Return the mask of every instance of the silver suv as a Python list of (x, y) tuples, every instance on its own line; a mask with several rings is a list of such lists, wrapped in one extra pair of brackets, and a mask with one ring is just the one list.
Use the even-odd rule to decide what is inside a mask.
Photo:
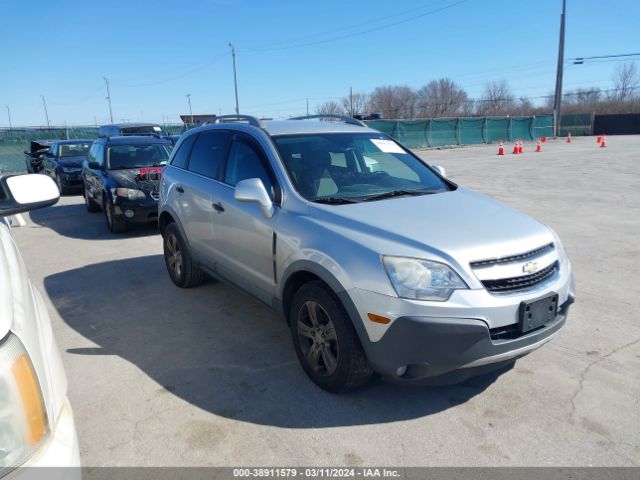
[(364, 384), (374, 372), (401, 383), (427, 383), (456, 381), (510, 364), (550, 340), (563, 326), (575, 293), (570, 263), (556, 234), (548, 227), (515, 210), (451, 182), (440, 167), (430, 166), (387, 136), (351, 118), (332, 116), (315, 121), (303, 121), (316, 116), (280, 121), (264, 121), (243, 115), (218, 117), (218, 123), (191, 130), (180, 138), (164, 171), (160, 189), (159, 224), (164, 240), (164, 256), (170, 277), (177, 286), (185, 288), (201, 284), (205, 273), (240, 287), (277, 312), (290, 326), (295, 351), (306, 373), (319, 386), (335, 393)]

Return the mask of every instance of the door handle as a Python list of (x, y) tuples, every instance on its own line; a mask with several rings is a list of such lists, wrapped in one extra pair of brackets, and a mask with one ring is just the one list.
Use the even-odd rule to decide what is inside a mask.
[(176, 191), (181, 194), (185, 193), (184, 192), (184, 191), (183, 187), (179, 185), (180, 186), (176, 186)]
[(218, 203), (213, 203), (213, 208), (219, 213), (223, 213), (225, 210), (223, 206), (220, 202), (216, 202)]

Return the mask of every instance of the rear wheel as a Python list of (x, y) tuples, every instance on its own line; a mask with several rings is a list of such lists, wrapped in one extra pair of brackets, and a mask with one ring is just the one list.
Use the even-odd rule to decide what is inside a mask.
[(373, 372), (369, 365), (352, 323), (337, 297), (321, 282), (311, 282), (300, 288), (293, 298), (289, 318), (295, 351), (303, 368), (312, 381), (325, 390), (336, 393), (351, 390), (368, 382)]
[(171, 223), (166, 226), (162, 232), (165, 263), (170, 277), (173, 283), (180, 288), (190, 288), (202, 284), (204, 277), (204, 273), (194, 261), (191, 256), (185, 241), (183, 239), (179, 229), (175, 223)]
[(103, 207), (108, 228), (113, 233), (122, 233), (128, 230), (128, 225), (121, 219), (117, 218), (114, 209), (113, 203), (107, 199), (106, 196), (103, 199)]

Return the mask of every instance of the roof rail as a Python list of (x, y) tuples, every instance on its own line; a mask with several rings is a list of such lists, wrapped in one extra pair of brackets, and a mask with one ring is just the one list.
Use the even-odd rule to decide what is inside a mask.
[(232, 121), (247, 121), (250, 125), (255, 126), (259, 128), (265, 128), (265, 124), (260, 119), (256, 117), (251, 115), (237, 114), (233, 114), (229, 115), (222, 115), (216, 116), (213, 123), (223, 123), (226, 121), (234, 122)]
[(290, 118), (290, 120), (295, 120), (320, 119), (324, 118), (340, 120), (346, 123), (359, 126), (366, 127), (366, 124), (352, 117), (347, 116), (338, 114), (318, 114), (316, 115), (309, 115)]

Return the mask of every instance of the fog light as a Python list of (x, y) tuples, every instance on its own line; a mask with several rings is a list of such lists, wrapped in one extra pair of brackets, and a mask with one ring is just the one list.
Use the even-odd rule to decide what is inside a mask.
[(407, 365), (405, 365), (400, 367), (396, 370), (396, 374), (398, 377), (402, 377), (407, 371)]
[(124, 211), (124, 213), (125, 217), (129, 218), (133, 218), (135, 214), (133, 210), (129, 209), (128, 209)]

